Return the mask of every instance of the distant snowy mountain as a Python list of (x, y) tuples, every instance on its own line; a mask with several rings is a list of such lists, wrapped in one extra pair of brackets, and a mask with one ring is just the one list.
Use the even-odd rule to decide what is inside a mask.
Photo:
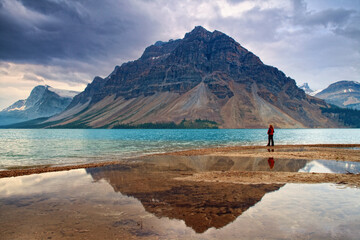
[(0, 125), (6, 125), (33, 119), (41, 117), (47, 117), (52, 116), (63, 111), (69, 104), (72, 100), (74, 96), (80, 92), (59, 89), (53, 88), (47, 85), (39, 85), (34, 88), (31, 92), (28, 98), (24, 100), (20, 100), (16, 102), (10, 106), (0, 111)]
[(315, 97), (322, 99), (331, 104), (333, 104), (339, 106), (339, 107), (355, 109), (360, 110), (360, 83), (355, 81), (340, 81), (330, 85), (325, 89), (316, 94)]
[(303, 90), (304, 90), (306, 94), (310, 95), (313, 91), (309, 86), (308, 83), (305, 83), (299, 86), (298, 87)]
[(305, 93), (311, 96), (315, 96), (315, 95), (323, 90), (324, 89), (316, 90), (315, 91), (310, 88), (308, 83), (304, 83), (304, 84), (297, 86), (301, 89), (305, 91)]

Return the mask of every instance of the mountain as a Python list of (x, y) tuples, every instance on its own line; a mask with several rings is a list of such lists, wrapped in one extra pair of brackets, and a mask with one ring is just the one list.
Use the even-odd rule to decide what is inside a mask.
[(299, 88), (303, 90), (304, 90), (304, 91), (306, 94), (311, 95), (312, 92), (315, 92), (309, 87), (308, 83), (305, 83), (299, 86)]
[(315, 96), (315, 95), (323, 90), (323, 89), (316, 90), (312, 90), (309, 86), (308, 83), (305, 83), (299, 86), (298, 87), (303, 90), (304, 90), (305, 93), (311, 96)]
[(360, 110), (360, 84), (359, 82), (351, 81), (340, 81), (330, 85), (325, 89), (315, 95), (315, 97), (317, 97), (323, 99), (328, 103), (336, 105), (343, 108), (348, 108)]
[(64, 112), (43, 122), (42, 126), (64, 128), (110, 128), (142, 126), (149, 123), (153, 124), (170, 123), (180, 124), (184, 121), (204, 120), (214, 122), (221, 128), (259, 128), (266, 127), (271, 122), (277, 127), (287, 128), (316, 127), (339, 127), (344, 126), (336, 119), (323, 114), (322, 110), (331, 107), (322, 100), (306, 95), (304, 91), (297, 87), (295, 81), (274, 67), (266, 65), (255, 55), (243, 47), (232, 38), (218, 31), (210, 32), (198, 25), (182, 39), (159, 42), (146, 48), (141, 57), (137, 60), (125, 63), (120, 66), (116, 66), (113, 72), (106, 78), (97, 77), (88, 85), (84, 91), (75, 97)]
[(80, 92), (58, 89), (56, 89), (46, 85), (40, 85), (33, 88), (28, 98), (24, 100), (20, 100), (16, 102), (10, 106), (4, 109), (0, 113), (0, 125), (6, 125), (33, 119), (41, 117), (48, 117), (54, 115), (63, 111), (70, 103), (75, 95)]

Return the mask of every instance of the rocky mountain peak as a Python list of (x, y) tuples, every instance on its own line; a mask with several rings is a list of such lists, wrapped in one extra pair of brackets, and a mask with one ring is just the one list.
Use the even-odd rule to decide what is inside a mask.
[(185, 34), (185, 35), (184, 39), (186, 40), (201, 39), (209, 41), (211, 39), (212, 33), (201, 26), (197, 26), (190, 32)]
[(29, 96), (26, 100), (26, 108), (30, 108), (31, 107), (40, 100), (46, 90), (47, 90), (48, 86), (44, 85), (39, 85), (35, 87), (34, 87), (31, 92)]
[(216, 122), (221, 127), (263, 127), (271, 122), (283, 127), (326, 126), (338, 126), (333, 122), (328, 122), (327, 118), (321, 115), (319, 107), (326, 107), (325, 101), (307, 96), (302, 90), (297, 87), (295, 81), (276, 68), (265, 64), (255, 55), (243, 47), (232, 38), (219, 31), (211, 32), (198, 25), (182, 39), (172, 40), (167, 42), (159, 41), (146, 48), (140, 59), (125, 63), (115, 69), (109, 76), (104, 79), (97, 77), (87, 87), (85, 91), (75, 97), (65, 112), (54, 120), (59, 121), (62, 117), (67, 119), (66, 124), (79, 124), (91, 127), (115, 127), (125, 124), (135, 125), (144, 123), (165, 122), (173, 122), (178, 123), (185, 119), (189, 120), (204, 119)]
[(181, 40), (170, 40), (167, 42), (157, 41), (155, 44), (150, 46), (146, 48), (140, 59), (141, 60), (153, 60), (158, 58), (162, 56), (170, 53), (179, 45), (180, 41)]
[(305, 91), (306, 94), (312, 94), (310, 93), (315, 92), (309, 87), (308, 83), (305, 83), (301, 85), (300, 84), (299, 88)]

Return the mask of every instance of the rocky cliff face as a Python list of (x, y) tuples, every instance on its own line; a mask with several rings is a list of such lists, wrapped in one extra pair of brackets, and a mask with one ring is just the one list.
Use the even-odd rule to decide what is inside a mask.
[(330, 85), (325, 89), (315, 95), (315, 97), (317, 97), (323, 99), (327, 102), (344, 108), (348, 108), (360, 110), (360, 84), (359, 82), (351, 81), (340, 81)]
[(65, 112), (56, 117), (50, 119), (46, 122), (53, 127), (102, 127), (113, 128), (120, 124), (134, 125), (152, 122), (173, 122), (177, 123), (185, 119), (204, 119), (214, 121), (224, 128), (254, 128), (265, 127), (271, 122), (277, 127), (336, 127), (340, 124), (322, 115), (320, 107), (328, 107), (324, 101), (306, 95), (304, 91), (297, 87), (295, 81), (276, 68), (263, 64), (259, 58), (244, 48), (232, 38), (218, 31), (210, 32), (201, 27), (197, 27), (192, 31), (187, 33), (183, 39), (166, 42), (159, 42), (145, 49), (143, 55), (137, 60), (115, 67), (114, 71), (105, 79), (96, 77), (92, 83), (88, 85), (84, 92), (75, 97)]
[(72, 91), (63, 90), (52, 88), (49, 86), (38, 85), (31, 92), (28, 98), (24, 100), (20, 100), (11, 105), (0, 112), (0, 125), (3, 125), (15, 123), (33, 119), (41, 117), (48, 117), (54, 115), (63, 111), (69, 104), (71, 102), (74, 95), (78, 94), (78, 92)]

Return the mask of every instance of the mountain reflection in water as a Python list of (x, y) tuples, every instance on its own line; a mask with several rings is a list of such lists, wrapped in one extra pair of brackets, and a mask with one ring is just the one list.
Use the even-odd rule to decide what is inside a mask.
[[(284, 184), (245, 184), (193, 182), (178, 181), (173, 178), (204, 171), (268, 171), (289, 172), (308, 171), (313, 172), (317, 170), (321, 173), (325, 169), (331, 168), (335, 172), (344, 172), (348, 166), (354, 166), (346, 162), (326, 161), (316, 161), (276, 159), (276, 165), (273, 156), (267, 159), (261, 158), (253, 158), (217, 156), (170, 156), (160, 155), (140, 158), (143, 164), (124, 166), (117, 165), (85, 170), (96, 181), (103, 179), (107, 181), (116, 192), (138, 199), (144, 207), (146, 211), (158, 217), (165, 217), (182, 220), (190, 227), (198, 233), (202, 233), (213, 227), (219, 229), (232, 222), (245, 211), (260, 201), (266, 193), (278, 190)], [(314, 163), (322, 166), (314, 170)]]
[[(217, 158), (215, 157), (207, 157), (185, 158), (178, 156), (159, 156), (150, 158), (142, 164), (131, 166), (111, 166), (89, 169), (86, 170), (96, 182), (104, 178), (112, 187), (114, 191), (138, 199), (142, 204), (147, 212), (151, 213), (158, 217), (165, 217), (182, 220), (197, 233), (203, 233), (208, 229), (213, 227), (219, 229), (229, 224), (249, 208), (253, 206), (261, 200), (265, 194), (277, 190), (284, 185), (280, 184), (254, 184), (250, 185), (244, 184), (195, 182), (178, 181), (173, 178), (186, 175), (196, 172), (208, 170), (216, 171), (233, 170), (247, 168), (252, 168), (258, 164), (248, 161), (240, 161), (226, 157)], [(287, 163), (279, 164), (279, 168), (290, 168), (297, 171), (305, 165), (306, 161), (293, 164)], [(266, 165), (261, 164), (257, 167), (264, 168), (269, 168), (267, 161), (263, 159), (262, 160)]]
[(1, 239), (70, 239), (132, 239), (136, 238), (147, 239), (358, 239), (360, 226), (360, 207), (359, 203), (360, 193), (358, 188), (345, 187), (329, 183), (313, 184), (248, 184), (216, 183), (178, 181), (173, 178), (208, 170), (221, 171), (228, 170), (245, 171), (312, 171), (358, 171), (359, 164), (350, 162), (288, 160), (273, 158), (274, 166), (269, 158), (257, 159), (249, 159), (233, 157), (195, 156), (151, 156), (126, 164), (122, 164), (104, 167), (38, 174), (0, 179), (0, 225)]

